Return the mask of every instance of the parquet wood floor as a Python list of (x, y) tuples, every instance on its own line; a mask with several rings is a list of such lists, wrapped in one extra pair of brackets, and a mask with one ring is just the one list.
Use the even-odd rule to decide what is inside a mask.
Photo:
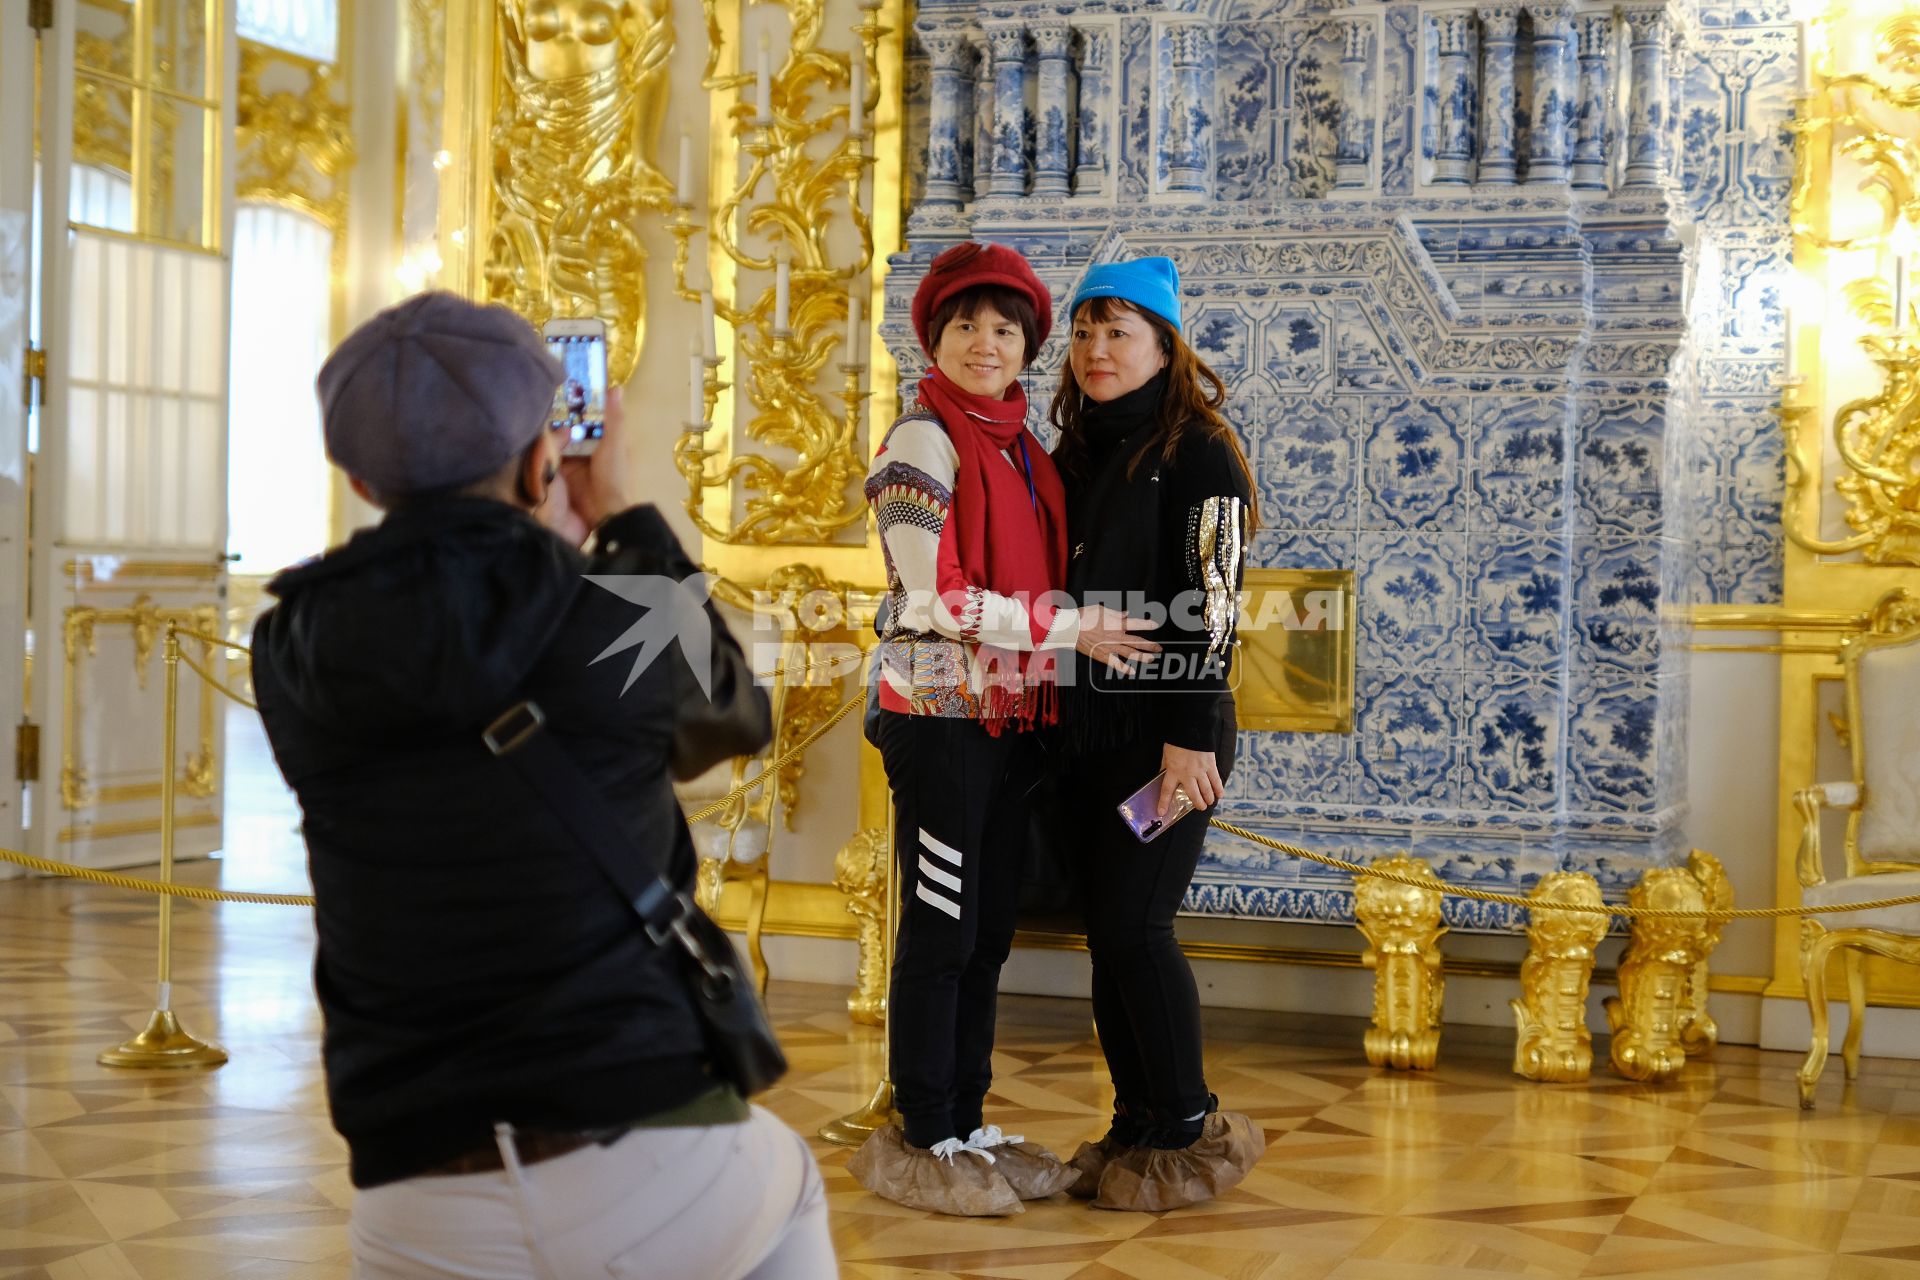
[[(1434, 1073), (1371, 1070), (1361, 1057), (1359, 1020), (1219, 1011), (1209, 1013), (1209, 1083), (1266, 1131), (1269, 1152), (1245, 1184), (1218, 1202), (1166, 1216), (1103, 1213), (1061, 1197), (1008, 1220), (948, 1220), (907, 1210), (866, 1195), (845, 1171), (847, 1152), (819, 1143), (845, 1276), (1199, 1280), (1417, 1280), (1496, 1275), (1848, 1280), (1920, 1275), (1920, 1063), (1870, 1059), (1850, 1089), (1836, 1059), (1814, 1113), (1796, 1108), (1792, 1055), (1725, 1046), (1667, 1087), (1634, 1086), (1599, 1071), (1589, 1086), (1535, 1087), (1510, 1074), (1508, 1035), (1450, 1028)], [(0, 1277), (40, 1280), (346, 1280), (344, 1150), (326, 1120), (310, 981), (311, 931), (305, 912), (287, 908), (180, 904), (177, 917), (175, 1005), (191, 1030), (227, 1045), (234, 1061), (206, 1074), (114, 1072), (94, 1065), (95, 1052), (139, 1029), (152, 1002), (153, 903), (113, 891), (47, 880), (0, 882)], [(1106, 1079), (1082, 1001), (1006, 997), (989, 1119), (1065, 1153), (1103, 1127)], [(841, 988), (776, 983), (772, 1001), (794, 1068), (765, 1103), (807, 1134), (867, 1096), (879, 1064), (878, 1033), (849, 1026)], [(305, 883), (289, 813), (269, 789), (230, 815), (234, 857), (188, 868), (183, 878), (265, 889)]]

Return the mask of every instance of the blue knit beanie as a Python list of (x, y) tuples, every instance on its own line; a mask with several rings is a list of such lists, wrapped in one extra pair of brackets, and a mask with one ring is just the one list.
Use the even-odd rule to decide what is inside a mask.
[(1178, 332), (1182, 329), (1179, 273), (1176, 264), (1167, 257), (1145, 257), (1132, 260), (1097, 265), (1089, 268), (1073, 296), (1067, 312), (1069, 323), (1084, 301), (1098, 297), (1116, 298), (1163, 318)]

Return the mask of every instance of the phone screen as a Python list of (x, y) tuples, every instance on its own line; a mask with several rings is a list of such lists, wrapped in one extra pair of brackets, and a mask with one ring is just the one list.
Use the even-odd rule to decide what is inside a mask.
[(604, 431), (607, 373), (605, 336), (597, 334), (549, 334), (545, 337), (551, 353), (565, 368), (565, 376), (556, 390), (549, 426), (554, 430), (567, 429), (569, 443), (576, 445), (599, 440)]

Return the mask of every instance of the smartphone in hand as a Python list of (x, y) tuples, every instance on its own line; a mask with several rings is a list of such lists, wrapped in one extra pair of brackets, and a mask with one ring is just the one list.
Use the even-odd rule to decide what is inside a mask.
[(1159, 793), (1165, 776), (1164, 769), (1117, 807), (1121, 819), (1142, 843), (1151, 842), (1179, 820), (1194, 810), (1194, 804), (1184, 789), (1176, 788), (1165, 815), (1157, 814)]
[(567, 432), (562, 455), (576, 458), (593, 454), (604, 434), (607, 392), (607, 348), (604, 322), (596, 318), (549, 320), (542, 329), (551, 354), (563, 365), (566, 374), (556, 391), (548, 426), (553, 430)]

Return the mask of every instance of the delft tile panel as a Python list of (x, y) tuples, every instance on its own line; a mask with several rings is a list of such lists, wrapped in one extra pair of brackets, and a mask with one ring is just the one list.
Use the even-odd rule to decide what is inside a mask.
[(1560, 678), (1517, 673), (1467, 675), (1464, 687), (1466, 733), (1460, 801), (1465, 805), (1482, 808), (1535, 811), (1553, 804), (1559, 793), (1560, 736), (1566, 695)]
[(1271, 25), (1222, 26), (1216, 39), (1215, 124), (1216, 149), (1215, 198), (1226, 202), (1271, 199), (1279, 184), (1279, 127), (1285, 44), (1281, 33)]
[(1257, 480), (1264, 521), (1276, 527), (1323, 530), (1355, 529), (1358, 501), (1357, 458), (1365, 420), (1365, 404), (1359, 397), (1312, 398), (1298, 395), (1257, 399), (1246, 437)]

